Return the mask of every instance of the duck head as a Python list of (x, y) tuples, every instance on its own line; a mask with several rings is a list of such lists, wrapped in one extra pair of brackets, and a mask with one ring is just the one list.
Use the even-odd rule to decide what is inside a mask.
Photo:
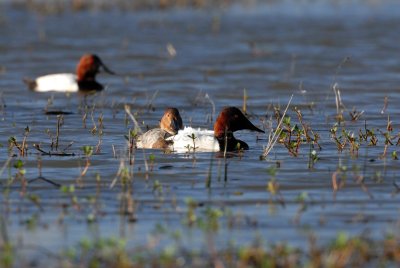
[(99, 73), (101, 68), (106, 72), (110, 74), (116, 74), (108, 68), (101, 60), (97, 55), (91, 54), (87, 54), (82, 56), (77, 66), (76, 71), (78, 79), (78, 81), (94, 81), (96, 76), (98, 72)]
[(183, 129), (183, 126), (182, 119), (177, 108), (167, 108), (165, 111), (163, 116), (160, 122), (160, 128), (172, 135), (176, 135), (180, 129)]
[(97, 55), (91, 54), (87, 54), (82, 56), (76, 68), (77, 80), (80, 91), (86, 94), (89, 92), (103, 90), (103, 85), (94, 80), (95, 78), (98, 72), (99, 73), (101, 69), (110, 74), (116, 74), (108, 68), (101, 60)]
[(239, 109), (235, 107), (225, 107), (221, 112), (218, 117), (214, 126), (214, 137), (218, 140), (221, 152), (225, 150), (225, 145), (227, 151), (233, 151), (239, 148), (244, 149), (249, 149), (248, 145), (244, 142), (235, 138), (233, 135), (233, 132), (246, 129), (263, 133), (265, 132), (253, 125)]

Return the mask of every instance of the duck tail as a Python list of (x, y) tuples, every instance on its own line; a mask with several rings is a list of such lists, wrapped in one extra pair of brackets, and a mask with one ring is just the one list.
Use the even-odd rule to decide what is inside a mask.
[(22, 80), (28, 87), (31, 91), (35, 91), (36, 87), (37, 87), (37, 83), (36, 81), (29, 78), (23, 78)]

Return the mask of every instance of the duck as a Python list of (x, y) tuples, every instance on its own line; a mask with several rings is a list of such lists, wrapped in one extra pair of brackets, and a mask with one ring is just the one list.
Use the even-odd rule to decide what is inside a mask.
[(249, 148), (247, 143), (234, 137), (233, 132), (241, 130), (249, 130), (264, 133), (264, 131), (252, 124), (242, 112), (241, 110), (232, 106), (223, 108), (216, 120), (213, 130), (206, 130), (198, 128), (186, 127), (178, 132), (178, 134), (167, 138), (167, 141), (173, 141), (172, 147), (174, 151), (182, 152), (190, 150), (203, 151), (225, 151), (248, 150)]
[(183, 123), (178, 109), (171, 107), (166, 109), (162, 117), (158, 128), (151, 129), (144, 133), (139, 136), (136, 141), (136, 148), (151, 149), (169, 149), (173, 141), (166, 140), (170, 137), (177, 134), (179, 130), (183, 129)]
[(100, 91), (104, 88), (102, 84), (98, 83), (95, 79), (101, 68), (106, 72), (114, 75), (115, 73), (108, 68), (96, 54), (85, 54), (80, 59), (76, 69), (76, 74), (70, 73), (63, 73), (51, 74), (38, 77), (35, 79), (24, 78), (23, 80), (30, 90), (37, 92), (63, 92), (67, 93)]

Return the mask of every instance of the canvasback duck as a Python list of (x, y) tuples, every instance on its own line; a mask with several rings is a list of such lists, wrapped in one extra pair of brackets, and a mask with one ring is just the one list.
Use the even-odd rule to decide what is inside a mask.
[(180, 129), (183, 129), (182, 119), (177, 108), (167, 108), (165, 111), (163, 116), (160, 122), (160, 127), (152, 129), (146, 132), (138, 137), (136, 143), (136, 147), (139, 148), (162, 149), (168, 149), (173, 141), (167, 141), (167, 138), (177, 134)]
[(243, 141), (239, 140), (234, 137), (233, 132), (246, 129), (263, 133), (264, 131), (254, 126), (238, 108), (234, 107), (226, 107), (220, 113), (214, 125), (214, 131), (209, 130), (197, 129), (186, 127), (176, 135), (167, 139), (173, 141), (173, 150), (180, 152), (191, 150), (195, 147), (197, 151), (225, 151), (225, 145), (226, 147), (226, 151), (236, 151), (238, 148), (246, 150), (250, 147)]
[(39, 77), (34, 80), (28, 79), (23, 79), (30, 89), (36, 92), (47, 92), (51, 91), (58, 92), (74, 92), (99, 91), (103, 89), (103, 85), (99, 83), (95, 80), (97, 73), (99, 73), (101, 67), (106, 72), (110, 74), (116, 74), (106, 66), (97, 55), (91, 54), (87, 54), (82, 56), (76, 68), (76, 74), (68, 73), (51, 74)]

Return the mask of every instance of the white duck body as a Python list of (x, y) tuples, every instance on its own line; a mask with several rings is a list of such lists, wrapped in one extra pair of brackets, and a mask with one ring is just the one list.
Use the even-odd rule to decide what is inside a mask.
[[(214, 136), (214, 131), (210, 130), (203, 129), (197, 128), (197, 129), (190, 127), (186, 127), (182, 130), (180, 130), (177, 134), (171, 137), (167, 138), (167, 141), (173, 141), (173, 145), (171, 145), (171, 149), (177, 152), (188, 152), (190, 147), (190, 151), (192, 151), (195, 144), (196, 151), (210, 152), (209, 151), (220, 151), (219, 145), (217, 140)], [(191, 137), (193, 133), (195, 137), (194, 142)], [(188, 149), (188, 145), (190, 146)]]
[(51, 74), (43, 76), (36, 78), (35, 83), (36, 81), (36, 86), (33, 91), (40, 92), (47, 92), (51, 91), (56, 92), (78, 92), (79, 88), (77, 81), (77, 77), (75, 74), (69, 73), (61, 73), (57, 74)]

